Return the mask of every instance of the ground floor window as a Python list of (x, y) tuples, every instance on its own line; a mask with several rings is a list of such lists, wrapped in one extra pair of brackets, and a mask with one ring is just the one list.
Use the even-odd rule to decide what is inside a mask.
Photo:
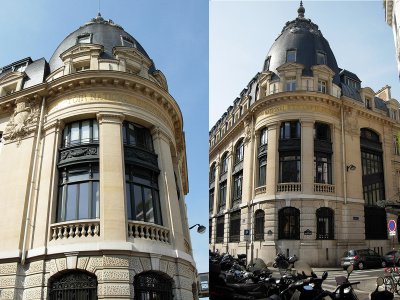
[(172, 286), (171, 282), (160, 275), (156, 273), (151, 272), (139, 274), (135, 276), (134, 281), (135, 300), (172, 300)]
[(334, 239), (334, 212), (330, 208), (324, 207), (320, 207), (322, 208), (317, 209), (316, 213), (317, 223), (317, 239)]
[(87, 300), (94, 300), (98, 299), (97, 294), (97, 281), (96, 276), (82, 272), (78, 271), (71, 271), (60, 276), (50, 281), (49, 286), (49, 300), (62, 300), (66, 299)]
[(224, 216), (221, 216), (217, 218), (216, 236), (216, 243), (223, 243), (224, 237)]
[(380, 207), (374, 206), (364, 206), (365, 220), (365, 239), (387, 239), (387, 226), (386, 213), (385, 209)]
[(278, 235), (278, 239), (300, 239), (300, 211), (293, 207), (285, 207), (280, 210), (278, 214), (279, 230)]
[(230, 228), (229, 235), (229, 241), (232, 242), (239, 242), (240, 240), (240, 224), (241, 216), (241, 212), (240, 210), (232, 213), (231, 213), (230, 217), (230, 221), (229, 228)]
[(254, 237), (256, 241), (259, 241), (264, 240), (264, 228), (265, 216), (265, 212), (262, 210), (257, 210), (255, 213), (255, 235)]

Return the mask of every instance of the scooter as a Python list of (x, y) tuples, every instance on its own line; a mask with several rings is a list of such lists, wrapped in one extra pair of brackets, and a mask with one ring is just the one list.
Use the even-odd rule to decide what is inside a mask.
[(296, 255), (290, 256), (289, 258), (285, 258), (287, 257), (283, 254), (284, 253), (278, 252), (274, 260), (273, 267), (276, 268), (278, 267), (280, 261), (286, 261), (290, 264), (294, 264), (298, 259)]

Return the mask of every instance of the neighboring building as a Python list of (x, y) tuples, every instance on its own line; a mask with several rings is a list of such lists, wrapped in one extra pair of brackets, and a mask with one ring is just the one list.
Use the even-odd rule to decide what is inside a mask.
[[(387, 221), (398, 217), (385, 212), (378, 202), (387, 199), (397, 199), (400, 185), (400, 161), (398, 139), (400, 130), (399, 115), (399, 103), (391, 97), (388, 85), (376, 93), (370, 87), (362, 87), (360, 78), (355, 74), (339, 67), (329, 45), (316, 24), (304, 17), (305, 10), (301, 3), (296, 19), (287, 23), (267, 54), (262, 70), (252, 78), (247, 86), (209, 133), (209, 157), (210, 249), (233, 254), (248, 253), (248, 258), (259, 257), (271, 262), (278, 251), (288, 255), (294, 254), (314, 266), (327, 266), (338, 265), (342, 254), (347, 249), (370, 248), (382, 254), (392, 247), (388, 237)], [(244, 230), (250, 230), (250, 236), (244, 236)]]
[(399, 79), (400, 77), (400, 24), (398, 24), (398, 20), (400, 20), (400, 1), (398, 0), (386, 0), (385, 2), (384, 0), (385, 15), (386, 23), (390, 26), (392, 27), (393, 32), (396, 51), (396, 56), (397, 64), (399, 72)]
[(0, 283), (1, 299), (67, 299), (72, 294), (81, 299), (197, 299), (197, 274), (192, 252), (184, 197), (188, 192), (188, 176), (182, 114), (177, 103), (169, 93), (166, 79), (137, 41), (120, 26), (109, 20), (104, 20), (100, 14), (63, 39), (48, 63), (45, 59), (34, 60), (27, 58), (0, 68), (0, 174), (1, 188), (0, 209), (3, 213), (0, 222)]
[(199, 293), (199, 297), (201, 298), (205, 297), (209, 297), (209, 273), (199, 273), (198, 275), (199, 289), (198, 287)]

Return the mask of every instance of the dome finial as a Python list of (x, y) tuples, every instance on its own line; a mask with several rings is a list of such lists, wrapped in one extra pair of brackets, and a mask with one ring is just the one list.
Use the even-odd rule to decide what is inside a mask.
[(300, 2), (300, 6), (297, 11), (298, 13), (298, 17), (300, 18), (304, 18), (305, 8), (304, 9), (303, 4), (301, 0)]
[(98, 12), (98, 16), (101, 17), (100, 8), (100, 0), (98, 2), (98, 8), (99, 6)]

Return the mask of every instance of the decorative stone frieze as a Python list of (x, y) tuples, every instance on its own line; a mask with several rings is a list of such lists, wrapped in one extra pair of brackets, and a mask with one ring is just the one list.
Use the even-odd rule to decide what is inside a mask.
[(102, 275), (103, 280), (106, 281), (129, 281), (129, 271), (127, 270), (103, 270)]
[(115, 267), (129, 267), (129, 261), (126, 257), (114, 256), (104, 256), (104, 267), (110, 267), (108, 266)]
[(111, 296), (130, 296), (130, 288), (129, 284), (103, 284), (103, 295), (104, 297)]
[(141, 263), (143, 267), (143, 271), (147, 271), (152, 270), (151, 262), (149, 258), (140, 258)]
[(143, 267), (141, 263), (140, 258), (136, 257), (130, 257), (129, 260), (129, 268), (134, 270), (136, 274), (141, 273), (143, 271)]
[(94, 273), (97, 269), (98, 268), (102, 268), (103, 266), (103, 257), (90, 257), (90, 259), (86, 270), (89, 272)]

